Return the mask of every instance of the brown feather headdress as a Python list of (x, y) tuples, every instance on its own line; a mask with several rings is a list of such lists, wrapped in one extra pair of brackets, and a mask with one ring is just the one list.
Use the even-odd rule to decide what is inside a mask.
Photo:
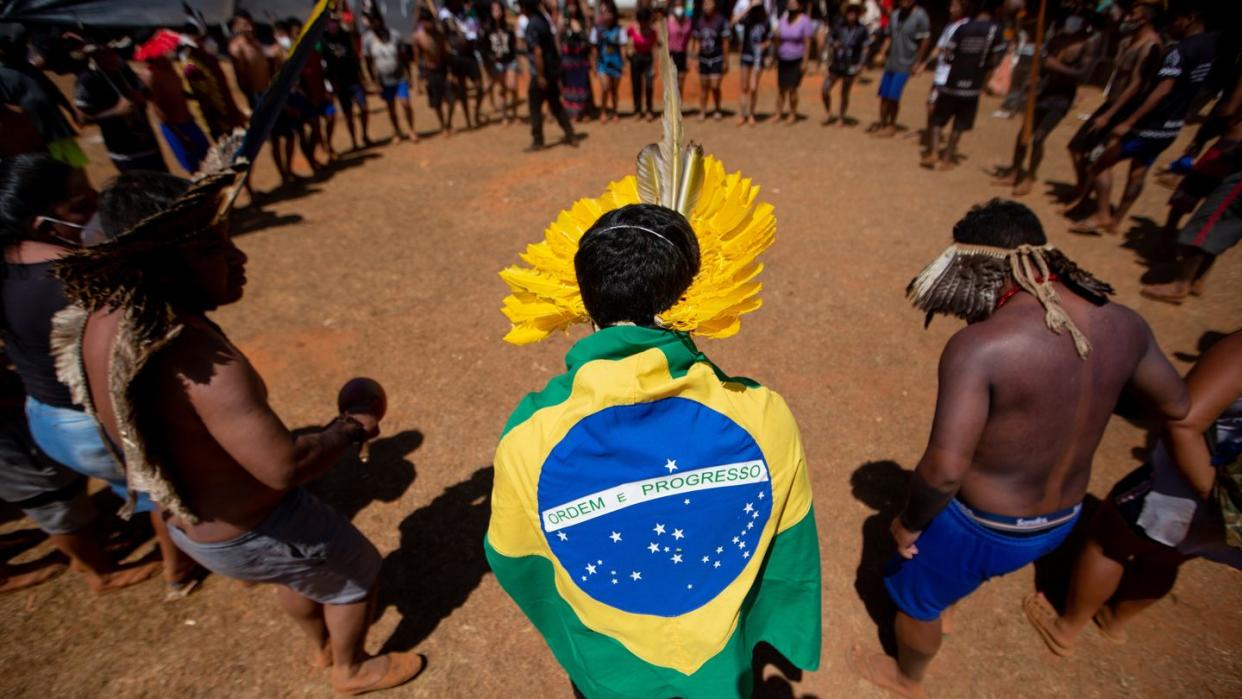
[(936, 314), (952, 315), (971, 322), (985, 319), (995, 311), (1006, 281), (1012, 279), (1020, 288), (1036, 297), (1045, 309), (1045, 323), (1057, 335), (1064, 329), (1072, 335), (1077, 353), (1084, 358), (1091, 352), (1090, 344), (1061, 306), (1059, 295), (1051, 285), (1053, 274), (1077, 294), (1098, 305), (1106, 303), (1113, 288), (1079, 267), (1061, 252), (1050, 245), (1040, 246), (1023, 245), (1016, 248), (1005, 248), (954, 243), (909, 283), (906, 290), (907, 298), (918, 308), (926, 313), (925, 327)]

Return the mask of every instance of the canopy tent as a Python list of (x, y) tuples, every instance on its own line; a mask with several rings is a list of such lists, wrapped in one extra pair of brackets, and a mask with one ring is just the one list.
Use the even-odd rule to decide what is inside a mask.
[(237, 9), (245, 9), (259, 21), (269, 22), (290, 17), (305, 17), (314, 5), (313, 0), (185, 0), (126, 0), (122, 3), (115, 0), (0, 0), (0, 22), (11, 22), (103, 27), (179, 27), (187, 22), (187, 6), (201, 13), (208, 24), (225, 24)]

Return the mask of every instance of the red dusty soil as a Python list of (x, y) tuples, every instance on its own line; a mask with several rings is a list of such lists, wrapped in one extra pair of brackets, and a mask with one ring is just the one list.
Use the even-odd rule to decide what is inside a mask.
[[(424, 677), (391, 695), (430, 697), (571, 696), (569, 683), (536, 633), (486, 570), (479, 546), (488, 514), (491, 457), (499, 429), (517, 400), (558, 372), (571, 337), (517, 349), (500, 341), (508, 326), (498, 310), (506, 289), (495, 274), (541, 233), (560, 209), (631, 172), (637, 150), (658, 137), (658, 126), (626, 120), (617, 125), (588, 124), (583, 145), (524, 155), (525, 126), (502, 127), (348, 154), (330, 179), (271, 196), (240, 214), (251, 279), (245, 300), (215, 316), (265, 375), (274, 405), (291, 426), (320, 425), (332, 416), (339, 386), (353, 375), (371, 375), (387, 386), (391, 411), (368, 465), (348, 458), (316, 489), (348, 513), (386, 556), (381, 613), (369, 646), (415, 647), (431, 659)], [(905, 282), (948, 243), (951, 226), (971, 205), (1005, 192), (990, 185), (985, 171), (1008, 158), (1019, 123), (990, 118), (996, 99), (984, 98), (976, 130), (964, 137), (964, 165), (947, 174), (919, 169), (915, 131), (923, 119), (927, 76), (912, 81), (901, 120), (915, 129), (885, 142), (861, 132), (875, 116), (875, 82), (855, 86), (854, 111), (863, 124), (848, 130), (819, 126), (818, 75), (802, 86), (804, 122), (739, 130), (732, 122), (687, 123), (690, 134), (727, 165), (760, 182), (779, 219), (778, 242), (767, 256), (765, 305), (733, 340), (700, 343), (725, 369), (758, 378), (785, 395), (799, 418), (811, 464), (823, 559), (825, 637), (821, 669), (789, 684), (773, 676), (775, 696), (880, 696), (853, 676), (844, 658), (852, 643), (878, 644), (865, 600), (883, 600), (874, 585), (886, 546), (887, 508), (919, 457), (932, 415), (937, 356), (958, 323), (938, 319), (927, 332), (903, 298)], [(163, 605), (158, 581), (96, 599), (69, 573), (41, 588), (0, 598), (0, 682), (6, 696), (331, 696), (322, 673), (310, 670), (300, 632), (276, 608), (272, 590), (213, 577), (189, 600)], [(1186, 566), (1176, 589), (1133, 627), (1129, 646), (1113, 646), (1089, 630), (1073, 660), (1048, 654), (1021, 614), (1020, 600), (1035, 584), (1032, 567), (988, 584), (962, 605), (957, 628), (931, 669), (927, 687), (934, 697), (1242, 696), (1242, 593), (1237, 572), (1197, 560)], [(1143, 300), (1137, 290), (1146, 266), (1135, 248), (1164, 214), (1168, 190), (1150, 182), (1122, 237), (1092, 238), (1069, 235), (1044, 182), (1028, 198), (1056, 244), (1118, 289), (1117, 300), (1141, 311), (1180, 370), (1188, 369), (1202, 339), (1242, 326), (1242, 254), (1222, 257), (1206, 295), (1177, 308)], [(1138, 424), (1116, 418), (1100, 446), (1090, 492), (1099, 496), (1139, 462), (1148, 432)], [(1053, 184), (1071, 177), (1063, 146), (1078, 123), (1072, 116), (1051, 136), (1043, 176)], [(112, 174), (94, 131), (83, 136), (98, 184)], [(274, 171), (264, 154), (254, 181), (260, 191), (275, 186)], [(373, 133), (388, 136), (387, 119), (372, 96)], [(419, 97), (418, 124), (427, 130), (434, 120)], [(1090, 90), (1074, 112), (1090, 111), (1099, 95)], [(760, 102), (769, 111), (774, 99), (770, 78)], [(736, 95), (736, 73), (725, 84)]]

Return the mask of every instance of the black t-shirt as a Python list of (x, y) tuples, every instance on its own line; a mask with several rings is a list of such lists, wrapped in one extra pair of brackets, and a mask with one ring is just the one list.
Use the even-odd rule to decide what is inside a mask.
[(1174, 80), (1172, 89), (1156, 107), (1136, 123), (1134, 130), (1138, 135), (1147, 138), (1167, 139), (1176, 137), (1184, 124), (1190, 104), (1203, 85), (1211, 71), (1217, 47), (1217, 35), (1204, 32), (1184, 39), (1166, 52), (1163, 63), (1156, 75), (1156, 81)]
[(516, 39), (513, 31), (506, 26), (494, 29), (487, 34), (487, 51), (492, 62), (500, 64), (508, 64), (516, 59)]
[(960, 26), (951, 36), (944, 49), (950, 69), (946, 83), (940, 90), (946, 94), (964, 97), (974, 97), (979, 95), (988, 74), (1000, 61), (1004, 55), (1007, 47), (1000, 24), (994, 21), (975, 19)]
[(546, 17), (541, 12), (529, 16), (524, 36), (525, 41), (532, 66), (534, 66), (534, 50), (537, 46), (542, 53), (543, 77), (550, 81), (559, 77), (561, 60), (556, 38)]
[(699, 45), (699, 59), (713, 60), (720, 59), (723, 55), (724, 45), (728, 35), (728, 22), (721, 14), (717, 13), (709, 16), (700, 17), (697, 21), (694, 28), (694, 37), (698, 39)]
[(766, 22), (756, 22), (742, 27), (742, 55), (758, 61), (761, 57), (759, 45), (767, 41), (771, 34), (770, 25)]
[(326, 75), (330, 83), (336, 87), (350, 87), (360, 83), (360, 64), (352, 36), (344, 30), (339, 30), (335, 32), (324, 31), (319, 48), (324, 61)]
[[(92, 117), (115, 107), (123, 96), (146, 92), (140, 78), (123, 62), (117, 70), (88, 69), (77, 76), (74, 99), (77, 106), (84, 114)], [(136, 105), (134, 109), (124, 114), (97, 119), (103, 139), (111, 157), (115, 160), (125, 160), (147, 156), (159, 152), (159, 146), (148, 119), (145, 105)]]
[(2, 328), (6, 352), (20, 375), (28, 395), (45, 404), (57, 407), (74, 407), (68, 388), (57, 380), (54, 360), (51, 353), (50, 342), (52, 316), (68, 305), (62, 283), (51, 274), (52, 261), (38, 264), (6, 264), (0, 282), (0, 300), (3, 304)]
[(60, 106), (69, 107), (68, 101), (55, 85), (40, 71), (28, 65), (11, 67), (0, 66), (0, 103), (17, 106), (27, 115), (46, 143), (73, 136), (74, 131), (60, 110)]
[(848, 73), (852, 74), (863, 63), (863, 54), (869, 35), (867, 28), (860, 23), (851, 25), (843, 20), (831, 28), (830, 37), (832, 56), (831, 69), (835, 72), (844, 74)]

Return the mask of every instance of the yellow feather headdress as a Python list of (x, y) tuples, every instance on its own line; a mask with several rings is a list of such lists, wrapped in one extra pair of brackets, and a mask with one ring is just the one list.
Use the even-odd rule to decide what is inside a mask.
[(666, 27), (659, 22), (661, 73), (664, 90), (663, 138), (660, 143), (648, 145), (639, 153), (637, 174), (611, 183), (600, 197), (578, 200), (546, 229), (543, 241), (529, 245), (520, 256), (529, 267), (510, 266), (499, 273), (512, 292), (504, 299), (502, 311), (513, 325), (504, 340), (519, 345), (538, 342), (552, 333), (589, 320), (577, 283), (573, 260), (582, 236), (603, 214), (626, 205), (644, 203), (661, 205), (684, 214), (692, 227), (700, 247), (701, 269), (682, 299), (659, 316), (668, 328), (714, 338), (732, 337), (740, 328), (740, 317), (762, 306), (758, 276), (764, 267), (757, 259), (774, 241), (776, 222), (772, 205), (758, 201), (758, 187), (739, 173), (728, 174), (720, 160), (704, 155), (701, 146), (684, 140), (676, 70), (667, 51)]

